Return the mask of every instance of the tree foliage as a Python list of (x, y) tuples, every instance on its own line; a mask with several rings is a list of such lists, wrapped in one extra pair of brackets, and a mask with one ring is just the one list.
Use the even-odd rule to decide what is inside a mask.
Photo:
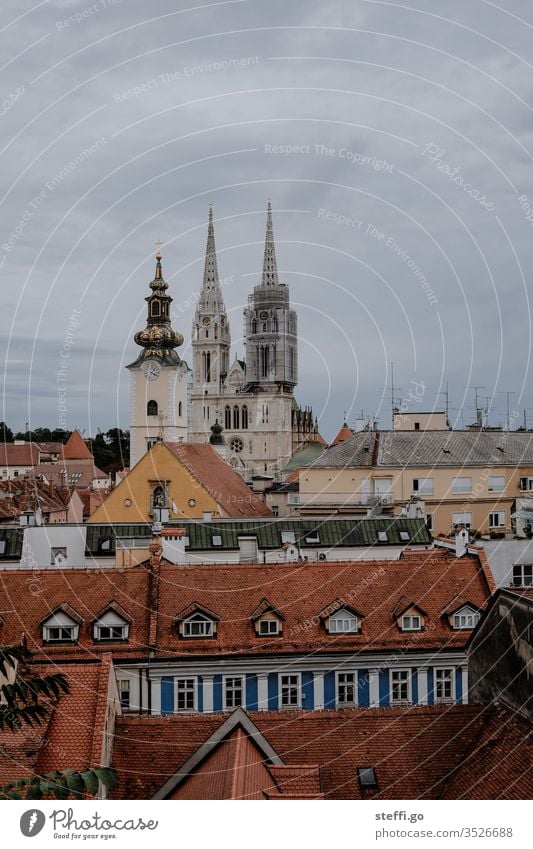
[[(63, 694), (70, 692), (66, 675), (59, 673), (41, 676), (35, 673), (31, 667), (32, 653), (24, 644), (0, 646), (0, 733), (15, 732), (26, 726), (32, 727), (40, 724), (48, 717), (51, 707), (57, 703)], [(77, 798), (97, 794), (100, 783), (110, 790), (118, 784), (115, 771), (107, 766), (81, 770), (68, 769), (14, 780), (0, 788), (0, 799), (39, 799), (53, 796), (58, 799)]]

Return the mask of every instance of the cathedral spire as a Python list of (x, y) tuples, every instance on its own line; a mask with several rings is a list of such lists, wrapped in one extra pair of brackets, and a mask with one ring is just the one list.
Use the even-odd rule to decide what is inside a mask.
[(209, 290), (219, 287), (219, 282), (214, 234), (213, 213), (212, 207), (210, 204), (209, 208), (208, 231), (205, 260), (203, 284), (203, 288)]
[(279, 285), (278, 277), (272, 221), (272, 206), (269, 198), (267, 210), (267, 220), (262, 278), (261, 287)]

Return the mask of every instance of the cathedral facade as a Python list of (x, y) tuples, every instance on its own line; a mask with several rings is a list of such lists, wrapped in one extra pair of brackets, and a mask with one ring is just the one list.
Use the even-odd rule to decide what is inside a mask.
[(260, 474), (276, 476), (289, 460), (297, 447), (304, 442), (318, 438), (317, 427), (310, 410), (300, 410), (294, 398), (294, 389), (298, 381), (298, 341), (297, 314), (290, 304), (288, 285), (279, 282), (273, 233), (272, 210), (269, 201), (261, 282), (254, 289), (245, 312), (245, 360), (231, 359), (231, 333), (218, 276), (212, 209), (210, 211), (203, 283), (193, 322), (192, 333), (193, 378), (190, 409), (189, 440), (203, 443), (210, 437), (210, 428), (217, 419), (223, 425), (228, 461), (232, 467), (246, 478)]
[(298, 382), (298, 321), (296, 311), (291, 307), (288, 286), (278, 278), (270, 201), (268, 206), (262, 278), (255, 287), (245, 310), (245, 361), (231, 357), (231, 332), (218, 275), (213, 216), (210, 208), (203, 280), (192, 325), (192, 382), (187, 406), (187, 365), (174, 350), (183, 343), (183, 336), (172, 328), (170, 321), (170, 299), (161, 269), (161, 256), (157, 256), (156, 275), (151, 284), (152, 294), (147, 298), (148, 308), (147, 327), (135, 335), (135, 341), (143, 350), (129, 367), (132, 377), (131, 465), (135, 463), (156, 441), (205, 443), (211, 440), (214, 426), (222, 424), (226, 458), (230, 465), (247, 480), (256, 475), (278, 476), (297, 449), (307, 442), (320, 440), (317, 424), (310, 408), (301, 409), (295, 401), (294, 390)]

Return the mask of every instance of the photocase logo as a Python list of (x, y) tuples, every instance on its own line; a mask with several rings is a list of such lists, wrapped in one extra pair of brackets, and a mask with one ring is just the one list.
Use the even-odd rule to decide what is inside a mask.
[(23, 835), (27, 837), (33, 837), (40, 833), (44, 826), (46, 821), (45, 813), (37, 809), (31, 809), (22, 814), (20, 821), (20, 829)]

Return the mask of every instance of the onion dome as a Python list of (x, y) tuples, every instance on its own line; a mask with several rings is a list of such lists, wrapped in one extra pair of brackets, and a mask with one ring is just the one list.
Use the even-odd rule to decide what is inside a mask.
[(163, 278), (161, 260), (161, 255), (158, 251), (156, 258), (156, 267), (154, 279), (149, 285), (152, 293), (145, 299), (148, 305), (147, 323), (145, 328), (137, 332), (134, 337), (135, 342), (143, 349), (136, 361), (129, 367), (139, 367), (145, 359), (155, 358), (163, 364), (172, 365), (181, 365), (181, 360), (174, 349), (182, 345), (184, 340), (183, 335), (172, 328), (170, 314), (170, 305), (173, 299), (167, 294), (168, 285)]
[(213, 446), (220, 446), (225, 445), (225, 440), (223, 435), (223, 429), (219, 422), (217, 417), (215, 423), (210, 427), (211, 435), (209, 439), (209, 443)]

